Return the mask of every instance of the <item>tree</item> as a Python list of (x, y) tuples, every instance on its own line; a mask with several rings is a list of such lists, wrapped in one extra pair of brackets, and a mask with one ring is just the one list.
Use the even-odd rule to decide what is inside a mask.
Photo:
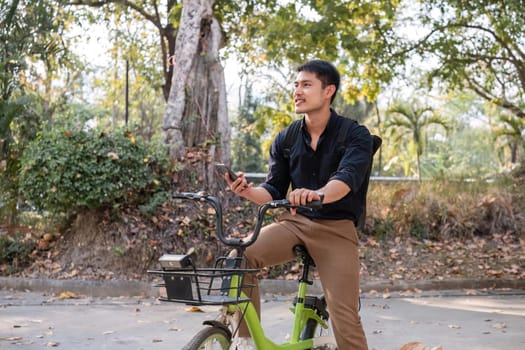
[(325, 0), (315, 1), (303, 0), (291, 2), (278, 2), (271, 11), (269, 7), (260, 7), (240, 23), (244, 30), (238, 31), (236, 39), (232, 43), (236, 52), (242, 53), (240, 58), (244, 65), (254, 68), (264, 66), (273, 69), (287, 69), (312, 58), (319, 58), (333, 61), (346, 79), (342, 93), (350, 104), (361, 97), (366, 97), (371, 102), (375, 101), (383, 83), (391, 81), (395, 69), (402, 61), (403, 56), (393, 54), (397, 42), (393, 28), (399, 0), (352, 1), (338, 0)]
[[(213, 14), (212, 6), (215, 0), (210, 0), (199, 2), (189, 0), (183, 2), (183, 6), (175, 49), (175, 62), (174, 66), (177, 73), (173, 78), (163, 127), (170, 150), (170, 155), (176, 159), (183, 156), (184, 146), (209, 145), (210, 149), (209, 154), (215, 159), (220, 159), (229, 164), (229, 126), (226, 103), (226, 90), (223, 69), (219, 59), (219, 50), (221, 46), (222, 36), (219, 24)], [(207, 173), (213, 179), (213, 167), (209, 167)], [(219, 149), (215, 152), (215, 145), (220, 145)]]
[(424, 150), (424, 141), (425, 137), (424, 132), (426, 128), (433, 124), (442, 125), (445, 129), (449, 129), (447, 123), (441, 116), (437, 115), (432, 107), (422, 105), (416, 100), (405, 102), (397, 100), (388, 109), (387, 114), (389, 118), (386, 122), (385, 127), (390, 130), (392, 134), (397, 136), (393, 143), (398, 143), (400, 139), (407, 134), (411, 136), (411, 141), (415, 147), (417, 170), (417, 176), (421, 180), (421, 163), (420, 158)]
[(0, 52), (0, 134), (1, 150), (4, 156), (9, 152), (9, 146), (13, 141), (11, 127), (13, 119), (25, 108), (24, 94), (27, 88), (30, 65), (35, 61), (39, 61), (44, 64), (46, 69), (64, 61), (66, 51), (61, 39), (63, 18), (52, 2), (40, 0), (16, 0), (12, 1), (0, 0), (0, 38), (4, 44)]
[[(0, 171), (2, 175), (0, 179), (1, 192), (0, 201), (5, 204), (4, 213), (11, 223), (15, 220), (16, 208), (18, 197), (18, 174), (20, 163), (19, 158), (26, 144), (36, 133), (42, 120), (48, 118), (52, 112), (49, 103), (44, 103), (40, 95), (46, 93), (51, 85), (51, 78), (58, 69), (68, 63), (69, 55), (63, 35), (65, 24), (71, 20), (53, 0), (16, 0), (12, 1), (0, 0), (0, 38), (3, 43), (0, 53)], [(48, 84), (36, 87), (37, 79), (34, 73), (43, 66), (45, 79)]]
[[(229, 164), (229, 127), (226, 103), (226, 91), (223, 71), (219, 57), (219, 50), (223, 44), (223, 37), (220, 26), (213, 12), (214, 1), (169, 1), (165, 3), (162, 12), (156, 0), (133, 3), (123, 0), (104, 0), (98, 1), (81, 0), (70, 3), (74, 5), (82, 5), (101, 8), (109, 13), (113, 10), (124, 15), (133, 13), (141, 19), (153, 25), (159, 33), (161, 53), (157, 59), (162, 65), (164, 74), (163, 92), (167, 102), (166, 111), (162, 127), (171, 157), (175, 159), (182, 159), (187, 148), (198, 146), (206, 148), (210, 158), (217, 158)], [(213, 168), (208, 166), (203, 170), (209, 180), (213, 180)], [(128, 23), (120, 23), (128, 28), (133, 16), (120, 16)], [(214, 181), (207, 181), (209, 185)]]
[[(404, 55), (419, 54), (420, 61), (431, 65), (432, 69), (428, 70), (428, 81), (431, 85), (436, 77), (451, 89), (470, 89), (486, 100), (503, 108), (520, 118), (525, 118), (525, 31), (525, 16), (523, 16), (523, 0), (493, 1), (476, 0), (470, 1), (447, 0), (439, 2), (423, 0), (419, 8), (413, 9), (412, 13), (413, 25), (418, 27), (419, 37), (410, 41), (405, 40), (402, 46)], [(413, 15), (416, 10), (418, 15)]]
[(493, 126), (494, 137), (496, 140), (500, 139), (504, 139), (504, 145), (509, 147), (510, 153), (510, 163), (515, 165), (518, 161), (518, 154), (525, 151), (525, 119), (520, 119), (514, 116), (506, 114), (499, 114), (497, 120), (496, 125)]
[(173, 66), (170, 59), (174, 54), (177, 30), (177, 26), (181, 10), (181, 2), (172, 0), (159, 4), (157, 0), (148, 0), (135, 2), (131, 2), (126, 0), (75, 0), (67, 3), (73, 6), (86, 6), (101, 9), (102, 12), (90, 17), (93, 21), (100, 21), (100, 14), (104, 20), (109, 22), (113, 15), (114, 24), (118, 24), (117, 28), (111, 28), (119, 34), (123, 32), (118, 29), (120, 25), (124, 30), (128, 28), (132, 22), (137, 22), (142, 21), (152, 26), (159, 35), (158, 42), (160, 49), (160, 55), (157, 62), (162, 68), (163, 81), (162, 88), (163, 97), (167, 100), (169, 94), (173, 72)]
[[(213, 117), (206, 113), (220, 109), (225, 100), (220, 97), (220, 104), (202, 103), (206, 98), (207, 91), (200, 92), (193, 87), (203, 88), (203, 84), (193, 86), (193, 82), (205, 82), (205, 72), (214, 74), (208, 83), (211, 88), (208, 97), (213, 97), (214, 88), (221, 86), (222, 69), (217, 49), (227, 46), (229, 52), (239, 53), (243, 64), (256, 68), (267, 63), (275, 67), (287, 67), (314, 56), (335, 60), (342, 57), (340, 67), (353, 80), (344, 93), (350, 99), (363, 95), (373, 100), (377, 95), (380, 83), (391, 79), (391, 74), (382, 63), (389, 62), (390, 66), (395, 66), (395, 58), (391, 56), (383, 38), (393, 34), (391, 28), (399, 0), (366, 1), (355, 3), (339, 0), (313, 2), (305, 0), (295, 3), (280, 3), (274, 0), (258, 1), (248, 0), (239, 2), (230, 0), (204, 1), (168, 1), (162, 11), (155, 0), (133, 3), (123, 0), (77, 0), (71, 3), (103, 8), (106, 13), (121, 11), (132, 12), (153, 25), (160, 35), (161, 51), (160, 60), (164, 68), (164, 94), (169, 101), (163, 128), (173, 156), (178, 158), (182, 153), (183, 146), (189, 147), (201, 143), (219, 139), (223, 157), (228, 157), (228, 128), (214, 130), (226, 126), (227, 117)], [(195, 104), (183, 105), (179, 102)], [(178, 37), (187, 39), (182, 42)]]
[(264, 170), (265, 166), (265, 162), (263, 159), (261, 148), (260, 136), (255, 129), (255, 118), (254, 114), (259, 102), (253, 97), (251, 85), (247, 84), (246, 91), (243, 101), (240, 107), (235, 126), (237, 133), (232, 139), (232, 163), (235, 169), (241, 170), (245, 172), (259, 172)]

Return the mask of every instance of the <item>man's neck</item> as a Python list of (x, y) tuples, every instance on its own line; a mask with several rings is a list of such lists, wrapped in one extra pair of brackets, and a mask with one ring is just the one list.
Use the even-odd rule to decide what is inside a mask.
[(323, 132), (327, 125), (331, 115), (331, 111), (329, 107), (328, 108), (320, 110), (314, 112), (310, 112), (305, 114), (305, 120), (307, 128), (310, 134), (314, 134), (319, 135)]

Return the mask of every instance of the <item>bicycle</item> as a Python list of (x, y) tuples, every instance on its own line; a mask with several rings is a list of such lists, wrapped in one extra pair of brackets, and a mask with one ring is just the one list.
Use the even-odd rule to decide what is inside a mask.
[[(237, 257), (221, 257), (217, 259), (214, 268), (199, 268), (195, 266), (191, 254), (164, 254), (159, 260), (162, 269), (147, 272), (162, 276), (164, 282), (156, 285), (166, 289), (166, 296), (159, 300), (194, 305), (221, 305), (221, 310), (218, 319), (203, 321), (204, 328), (189, 341), (183, 350), (211, 349), (236, 350), (235, 340), (240, 322), (245, 320), (256, 349), (267, 350), (337, 349), (335, 339), (332, 335), (322, 335), (329, 330), (329, 315), (324, 297), (307, 295), (307, 287), (313, 283), (309, 278), (309, 271), (315, 264), (304, 246), (295, 246), (294, 250), (302, 262), (303, 270), (298, 282), (298, 290), (291, 309), (294, 315), (290, 338), (282, 344), (276, 344), (265, 334), (255, 308), (246, 292), (255, 285), (244, 282), (244, 276), (249, 273), (256, 273), (258, 269), (249, 269), (242, 253), (244, 249), (256, 241), (263, 223), (266, 213), (269, 209), (284, 208), (298, 208), (286, 200), (274, 200), (261, 205), (258, 210), (256, 226), (248, 241), (236, 237), (226, 236), (223, 231), (222, 206), (217, 197), (203, 193), (192, 193), (186, 192), (175, 194), (172, 198), (205, 202), (213, 207), (215, 215), (217, 235), (222, 243), (237, 249)], [(321, 203), (317, 201), (308, 204), (307, 208), (314, 210), (321, 207)]]

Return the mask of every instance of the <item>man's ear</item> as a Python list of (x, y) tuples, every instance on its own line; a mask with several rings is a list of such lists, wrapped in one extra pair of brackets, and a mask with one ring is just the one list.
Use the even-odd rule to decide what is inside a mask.
[(336, 89), (335, 85), (332, 84), (325, 87), (325, 93), (326, 93), (328, 98), (331, 99), (331, 97), (335, 94), (336, 90)]

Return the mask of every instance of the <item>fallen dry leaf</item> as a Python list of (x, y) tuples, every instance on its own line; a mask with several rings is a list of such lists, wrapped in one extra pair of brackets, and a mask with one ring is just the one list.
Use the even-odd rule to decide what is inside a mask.
[(501, 322), (497, 323), (491, 326), (494, 328), (499, 329), (505, 329), (507, 327), (505, 323), (504, 322)]
[(440, 346), (436, 346), (431, 348), (423, 343), (419, 342), (411, 342), (404, 345), (399, 349), (402, 350), (442, 350), (442, 347)]
[(22, 337), (14, 336), (12, 337), (1, 337), (0, 340), (11, 341), (17, 341), (22, 340)]
[(59, 296), (59, 299), (63, 300), (66, 299), (75, 299), (79, 297), (73, 292), (67, 291), (63, 291), (65, 292), (61, 292)]
[(189, 308), (185, 310), (188, 312), (205, 312), (202, 309), (196, 306), (192, 306)]

